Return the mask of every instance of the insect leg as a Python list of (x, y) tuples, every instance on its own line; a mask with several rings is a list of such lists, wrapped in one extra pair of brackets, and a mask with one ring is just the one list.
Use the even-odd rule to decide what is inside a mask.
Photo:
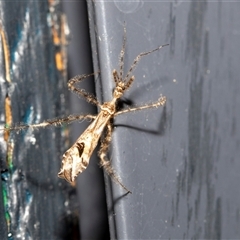
[(119, 115), (125, 113), (131, 112), (139, 110), (142, 110), (150, 108), (154, 108), (154, 107), (156, 108), (160, 106), (164, 106), (166, 102), (166, 98), (165, 96), (161, 96), (158, 100), (159, 101), (153, 102), (155, 103), (147, 104), (142, 106), (131, 108), (126, 109), (121, 111), (116, 112), (114, 115), (114, 116)]
[(89, 93), (87, 93), (84, 89), (80, 89), (75, 86), (76, 83), (80, 82), (85, 79), (96, 74), (97, 73), (92, 73), (90, 74), (78, 75), (74, 77), (68, 81), (68, 86), (69, 90), (70, 90), (80, 96), (84, 97), (86, 100), (88, 102), (95, 105), (100, 106), (100, 104), (97, 100), (95, 96), (94, 96)]
[(125, 190), (128, 192), (126, 193), (131, 193), (131, 191), (126, 188), (121, 182), (120, 178), (117, 175), (115, 171), (112, 167), (110, 161), (107, 159), (106, 154), (107, 156), (107, 151), (109, 147), (111, 141), (112, 131), (112, 125), (113, 124), (109, 123), (107, 125), (107, 131), (106, 135), (102, 141), (101, 144), (98, 154), (100, 158), (100, 166), (104, 168), (104, 169), (111, 178), (117, 183)]
[(0, 129), (1, 130), (7, 131), (16, 130), (22, 130), (27, 128), (31, 128), (33, 129), (38, 128), (45, 127), (53, 125), (58, 126), (56, 125), (68, 124), (74, 121), (81, 120), (85, 120), (89, 119), (92, 120), (96, 118), (96, 116), (87, 114), (89, 115), (76, 115), (78, 116), (71, 115), (66, 117), (53, 119), (47, 120), (41, 123), (31, 124), (21, 124), (18, 126), (12, 126), (8, 127), (8, 126), (3, 129)]

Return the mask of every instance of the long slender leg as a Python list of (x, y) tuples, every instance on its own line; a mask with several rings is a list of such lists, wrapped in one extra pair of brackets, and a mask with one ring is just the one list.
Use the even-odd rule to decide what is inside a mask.
[(159, 100), (153, 103), (149, 104), (148, 104), (141, 106), (133, 108), (129, 108), (121, 111), (116, 112), (114, 115), (114, 116), (129, 112), (135, 111), (142, 110), (150, 108), (152, 108), (156, 107), (156, 108), (160, 106), (164, 106), (166, 102), (166, 97), (164, 96), (163, 98), (162, 96), (158, 99)]
[(74, 121), (80, 120), (84, 120), (88, 119), (92, 120), (96, 118), (96, 116), (87, 114), (89, 115), (80, 115), (76, 116), (72, 115), (62, 118), (59, 118), (47, 120), (41, 123), (33, 124), (22, 124), (18, 126), (9, 126), (11, 127), (6, 126), (4, 129), (0, 129), (1, 130), (7, 131), (16, 130), (22, 130), (28, 128), (34, 129), (37, 128), (46, 127), (52, 125), (56, 125), (54, 126), (60, 125), (66, 123), (68, 124)]
[(127, 74), (124, 79), (124, 81), (128, 81), (127, 80), (132, 72), (133, 72), (134, 69), (142, 57), (152, 53), (159, 50), (160, 49), (170, 44), (164, 44), (166, 45), (162, 45), (157, 48), (150, 51), (141, 53), (134, 59), (133, 63), (130, 68)]
[(85, 98), (87, 102), (88, 102), (95, 105), (100, 106), (100, 104), (97, 100), (95, 96), (94, 96), (82, 89), (80, 89), (76, 87), (75, 86), (76, 83), (80, 82), (85, 79), (96, 74), (97, 73), (92, 73), (90, 74), (78, 75), (74, 77), (68, 81), (68, 86), (69, 90), (70, 90), (75, 93)]
[(107, 156), (107, 151), (109, 147), (111, 140), (112, 133), (113, 129), (112, 128), (112, 124), (109, 122), (107, 125), (107, 131), (106, 135), (102, 141), (101, 144), (98, 154), (100, 158), (100, 166), (104, 168), (104, 169), (110, 177), (124, 189), (129, 193), (131, 193), (121, 182), (121, 180), (117, 175), (113, 168), (112, 169), (111, 162), (107, 159), (106, 154)]

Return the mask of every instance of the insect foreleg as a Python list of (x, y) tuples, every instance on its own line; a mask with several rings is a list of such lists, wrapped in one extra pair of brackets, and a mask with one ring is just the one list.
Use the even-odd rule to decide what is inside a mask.
[(75, 85), (76, 83), (80, 82), (88, 77), (95, 75), (97, 73), (92, 73), (90, 74), (78, 75), (74, 77), (68, 81), (68, 86), (69, 90), (70, 90), (80, 96), (84, 97), (86, 100), (88, 102), (97, 106), (100, 106), (100, 104), (94, 96), (86, 92), (85, 90), (77, 88)]

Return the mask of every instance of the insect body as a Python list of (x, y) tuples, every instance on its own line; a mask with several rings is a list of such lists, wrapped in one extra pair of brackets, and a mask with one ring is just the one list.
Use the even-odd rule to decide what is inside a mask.
[(75, 84), (94, 74), (80, 75), (69, 80), (68, 85), (69, 90), (85, 98), (90, 103), (97, 105), (100, 109), (99, 115), (95, 116), (91, 115), (69, 116), (65, 118), (50, 120), (41, 123), (30, 125), (22, 125), (15, 127), (5, 128), (6, 131), (23, 129), (30, 127), (32, 128), (45, 127), (49, 125), (57, 125), (83, 119), (91, 119), (93, 121), (77, 140), (71, 148), (67, 150), (63, 156), (61, 169), (58, 176), (66, 180), (71, 183), (75, 182), (77, 176), (87, 168), (91, 156), (98, 143), (99, 139), (104, 131), (104, 135), (101, 142), (100, 149), (98, 153), (100, 160), (100, 164), (113, 180), (119, 184), (128, 192), (130, 192), (121, 182), (121, 181), (111, 166), (110, 162), (106, 157), (108, 148), (111, 141), (112, 130), (113, 130), (111, 119), (118, 115), (129, 112), (151, 108), (162, 106), (164, 106), (166, 102), (166, 97), (161, 96), (156, 102), (137, 107), (127, 109), (120, 111), (116, 111), (116, 104), (119, 98), (121, 98), (125, 91), (130, 87), (134, 80), (132, 73), (137, 64), (142, 57), (159, 50), (160, 49), (168, 44), (160, 46), (157, 48), (148, 52), (140, 53), (134, 60), (126, 76), (123, 79), (123, 74), (124, 58), (126, 38), (126, 29), (124, 26), (124, 36), (122, 49), (120, 53), (120, 68), (119, 73), (115, 70), (113, 70), (113, 77), (115, 84), (115, 88), (113, 94), (113, 98), (111, 101), (100, 104), (95, 97), (81, 89), (77, 88)]
[[(105, 109), (103, 108), (96, 118), (82, 134), (77, 140), (73, 146), (68, 150), (67, 150), (63, 156), (62, 167), (58, 175), (60, 177), (65, 179), (71, 183), (74, 183), (77, 176), (86, 169), (89, 163), (90, 158), (93, 152), (96, 147), (104, 129), (105, 129), (106, 125), (115, 112), (113, 109), (109, 109), (107, 104)], [(115, 110), (115, 105), (114, 108)]]

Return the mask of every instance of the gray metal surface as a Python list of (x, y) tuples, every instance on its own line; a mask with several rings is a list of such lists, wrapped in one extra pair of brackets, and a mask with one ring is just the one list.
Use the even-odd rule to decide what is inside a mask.
[(134, 73), (136, 79), (132, 87), (124, 97), (138, 105), (154, 101), (162, 94), (167, 97), (167, 103), (165, 108), (130, 113), (120, 116), (114, 122), (115, 126), (110, 157), (115, 168), (125, 184), (133, 193), (126, 196), (124, 191), (117, 184), (112, 184), (112, 188), (108, 187), (108, 209), (112, 239), (234, 239), (240, 238), (239, 225), (240, 189), (239, 191), (240, 171), (240, 130), (239, 126), (240, 118), (239, 106), (240, 102), (240, 70), (239, 66), (240, 58), (240, 4), (236, 2), (217, 2), (199, 1), (185, 2), (179, 1), (167, 2), (145, 1), (88, 1), (93, 57), (96, 70), (101, 69), (101, 80), (96, 82), (98, 98), (110, 101), (113, 87), (112, 70), (118, 67), (119, 53), (122, 46), (124, 20), (127, 28), (127, 45), (125, 57), (125, 67), (129, 68), (135, 56), (141, 52), (151, 50), (162, 44), (169, 43), (171, 45), (142, 59)]
[[(65, 49), (66, 27), (59, 3), (54, 1), (26, 1), (12, 2), (0, 1), (0, 10), (1, 32), (4, 30), (6, 37), (6, 42), (2, 33), (1, 35), (0, 48), (1, 69), (0, 73), (1, 101), (1, 130), (6, 123), (16, 125), (20, 123), (31, 124), (37, 123), (66, 114), (65, 104), (68, 102), (65, 93), (66, 88)], [(53, 128), (34, 130), (30, 128), (19, 132), (13, 131), (6, 138), (2, 130), (0, 134), (1, 161), (1, 192), (0, 223), (1, 239), (64, 239), (69, 238), (74, 239), (76, 233), (73, 228), (76, 214), (71, 207), (71, 201), (74, 197), (74, 191), (67, 182), (56, 177), (61, 163), (61, 156), (68, 145), (66, 141), (66, 133), (65, 128)], [(9, 59), (4, 55), (6, 43), (9, 45), (10, 52)], [(10, 68), (10, 80), (6, 76), (6, 65), (8, 61)], [(6, 99), (10, 99), (12, 104), (6, 104)], [(12, 110), (7, 113), (6, 109)]]

